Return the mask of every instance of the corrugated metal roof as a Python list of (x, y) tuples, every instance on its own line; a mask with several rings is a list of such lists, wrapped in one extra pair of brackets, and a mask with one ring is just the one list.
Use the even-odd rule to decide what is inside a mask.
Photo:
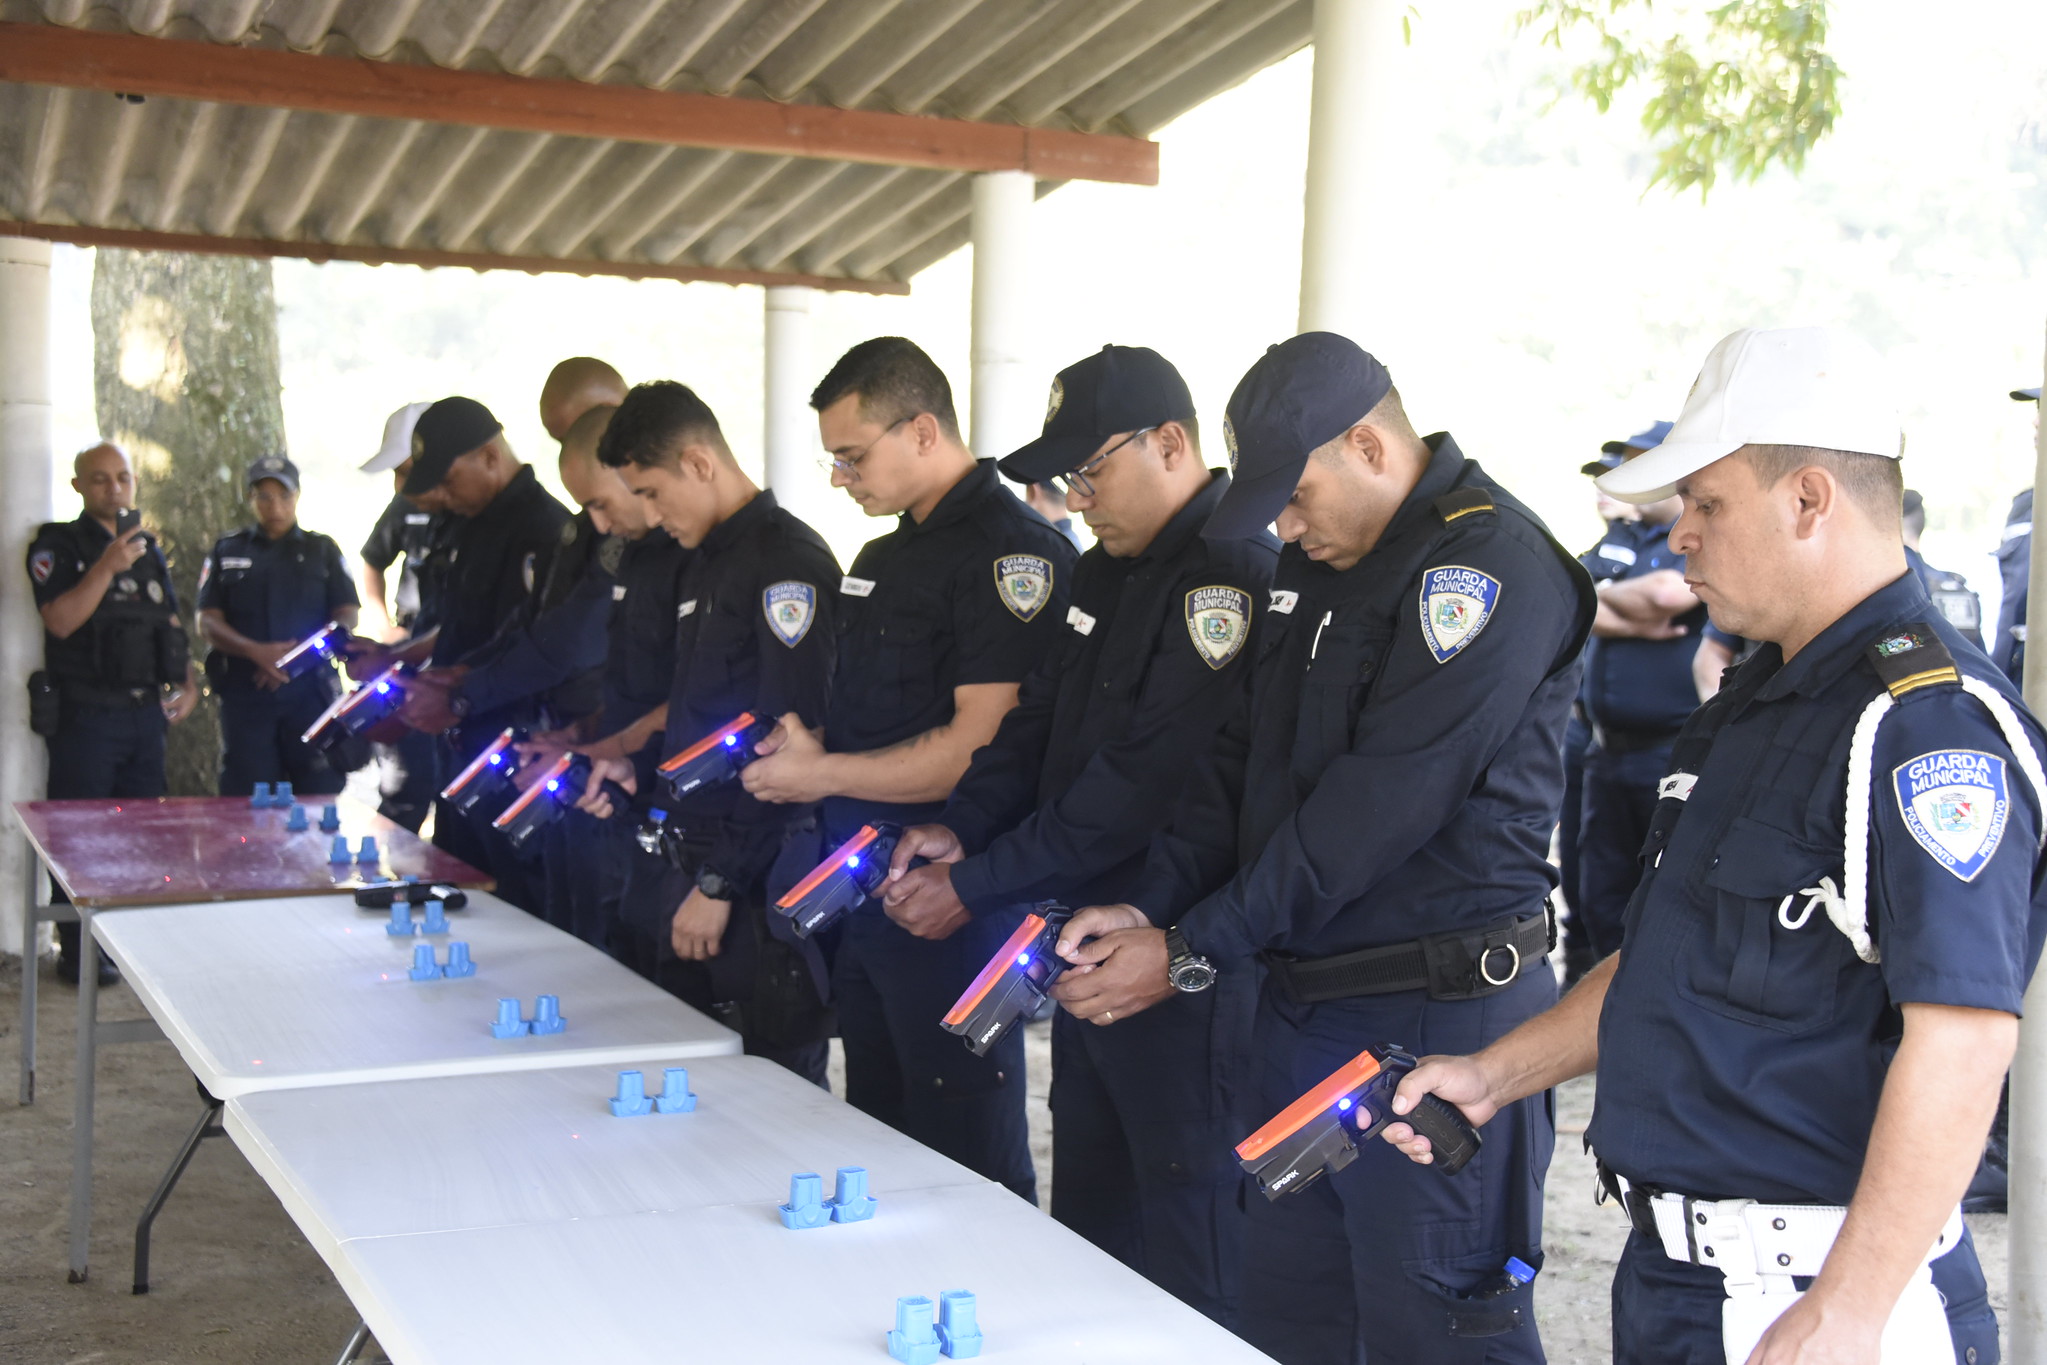
[[(970, 190), (965, 174), (192, 101), (0, 83), (0, 219), (374, 249), (480, 254), (798, 274), (859, 281), (903, 281), (967, 240)], [(0, 0), (0, 19), (321, 54), (1063, 129), (1144, 135), (1308, 42), (1311, 0), (121, 0)]]

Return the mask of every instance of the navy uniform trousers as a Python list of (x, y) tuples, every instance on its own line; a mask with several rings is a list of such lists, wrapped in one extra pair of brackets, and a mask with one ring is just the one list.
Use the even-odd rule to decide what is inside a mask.
[[(1721, 1305), (1725, 1297), (1721, 1272), (1668, 1258), (1657, 1240), (1632, 1231), (1612, 1285), (1613, 1365), (1722, 1365)], [(1972, 1236), (1967, 1232), (1951, 1252), (1931, 1263), (1933, 1283), (1945, 1302), (1957, 1365), (1997, 1365), (2000, 1359), (1999, 1336)]]
[[(1508, 1105), (1485, 1126), (1480, 1153), (1455, 1177), (1413, 1162), (1381, 1139), (1366, 1143), (1350, 1166), (1274, 1201), (1247, 1191), (1248, 1224), (1240, 1336), (1287, 1365), (1541, 1365), (1545, 1358), (1534, 1323), (1533, 1284), (1487, 1303), (1487, 1309), (1517, 1308), (1522, 1325), (1495, 1336), (1459, 1335), (1460, 1298), (1497, 1283), (1510, 1255), (1541, 1269), (1542, 1178), (1554, 1149), (1554, 1099), (1546, 1092)], [(1357, 997), (1306, 1006), (1289, 1005), (1270, 984), (1260, 997), (1252, 1053), (1262, 1123), (1372, 1044), (1394, 1042), (1419, 1053), (1470, 1054), (1556, 1002), (1554, 976), (1544, 963), (1533, 963), (1507, 989), (1473, 1001), (1435, 1001), (1421, 991)]]
[(274, 691), (245, 686), (219, 691), (222, 746), (219, 794), (223, 796), (248, 796), (257, 782), (290, 781), (297, 796), (338, 794), (346, 786), (346, 776), (330, 764), (325, 754), (300, 740), (302, 735), (325, 711), (329, 700), (318, 688), (291, 686)]
[(1578, 842), (1576, 898), (1569, 903), (1592, 951), (1586, 969), (1621, 948), (1626, 907), (1641, 877), (1640, 855), (1658, 800), (1659, 783), (1672, 772), (1672, 748), (1669, 743), (1619, 753), (1595, 744), (1584, 753)]

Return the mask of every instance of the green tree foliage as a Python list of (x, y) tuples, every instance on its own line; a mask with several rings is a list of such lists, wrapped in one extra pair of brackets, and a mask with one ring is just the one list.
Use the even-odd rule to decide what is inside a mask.
[(1591, 52), (1571, 73), (1571, 86), (1605, 113), (1629, 86), (1640, 82), (1648, 92), (1641, 118), (1657, 155), (1650, 183), (1679, 191), (1697, 186), (1703, 199), (1722, 172), (1752, 182), (1774, 163), (1798, 172), (1811, 149), (1830, 131), (1839, 113), (1840, 68), (1827, 51), (1828, 0), (1735, 0), (1700, 11), (1674, 6), (1658, 11), (1651, 0), (1539, 0), (1517, 16), (1517, 26), (1564, 52), (1589, 41)]

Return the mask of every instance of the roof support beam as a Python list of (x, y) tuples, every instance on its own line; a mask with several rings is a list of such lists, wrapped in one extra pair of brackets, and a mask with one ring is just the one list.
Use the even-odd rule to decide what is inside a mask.
[(1158, 146), (1138, 138), (819, 106), (304, 54), (28, 24), (0, 24), (0, 81), (390, 119), (404, 119), (570, 136), (967, 172), (1022, 170), (1045, 180), (1084, 180), (1152, 185), (1158, 180)]
[(764, 286), (795, 285), (881, 295), (907, 295), (909, 284), (892, 280), (867, 280), (788, 273), (590, 259), (332, 245), (316, 242), (241, 238), (0, 220), (0, 237), (21, 237), (89, 246), (190, 253), (303, 259), (321, 263), (338, 260), (370, 264), (403, 264), (427, 268), (454, 267), (482, 270), (506, 269), (532, 273), (558, 273)]

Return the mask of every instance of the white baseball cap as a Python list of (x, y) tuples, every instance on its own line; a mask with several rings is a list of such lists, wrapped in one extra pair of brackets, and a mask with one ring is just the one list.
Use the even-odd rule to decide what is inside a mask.
[(377, 454), (361, 466), (362, 473), (379, 473), (392, 470), (411, 456), (413, 430), (419, 418), (432, 404), (428, 402), (414, 402), (397, 409), (388, 418), (384, 428), (381, 446)]
[(1748, 444), (1792, 445), (1901, 458), (1902, 424), (1885, 368), (1874, 350), (1856, 336), (1832, 327), (1740, 330), (1721, 340), (1707, 357), (1681, 413), (1662, 443), (1596, 479), (1597, 488), (1613, 498), (1641, 505), (1670, 497), (1682, 479)]

